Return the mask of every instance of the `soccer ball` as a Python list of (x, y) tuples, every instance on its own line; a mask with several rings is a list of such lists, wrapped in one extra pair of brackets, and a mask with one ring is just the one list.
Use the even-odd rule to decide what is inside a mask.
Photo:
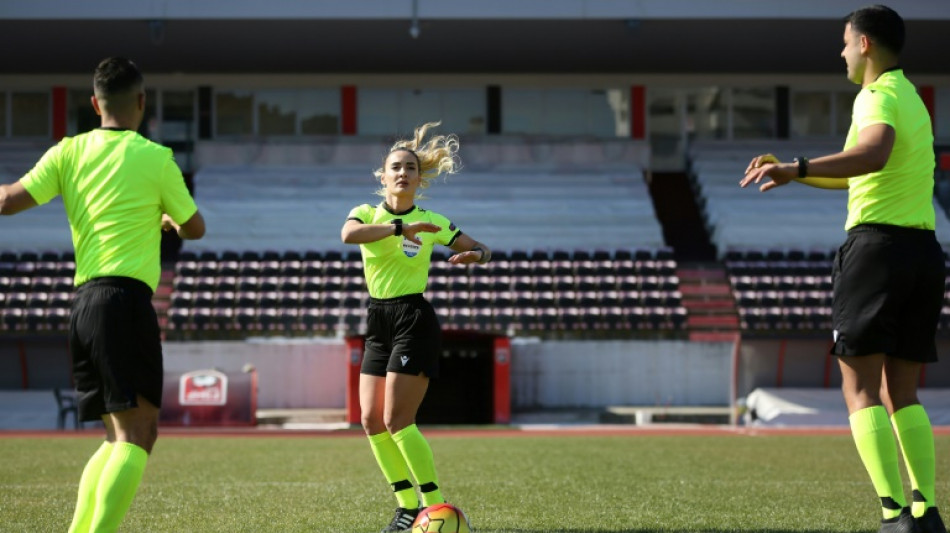
[(471, 533), (471, 529), (467, 517), (462, 510), (448, 503), (442, 503), (427, 507), (418, 515), (412, 526), (411, 533)]

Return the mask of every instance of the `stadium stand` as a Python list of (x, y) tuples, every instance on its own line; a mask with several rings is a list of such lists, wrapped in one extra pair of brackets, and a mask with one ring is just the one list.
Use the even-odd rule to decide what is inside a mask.
[(36, 209), (31, 209), (20, 213), (12, 217), (5, 217), (3, 232), (3, 251), (33, 253), (37, 250), (63, 251), (72, 249), (71, 234), (61, 197), (57, 197), (48, 204)]
[[(639, 166), (575, 169), (555, 168), (524, 170), (512, 163), (463, 173), (434, 183), (419, 204), (450, 216), (457, 225), (493, 247), (496, 259), (486, 267), (455, 268), (444, 262), (449, 250), (438, 250), (430, 275), (429, 294), (446, 328), (553, 335), (618, 335), (622, 330), (675, 332), (686, 323), (671, 253), (666, 247)], [(207, 166), (194, 177), (200, 203), (209, 227), (215, 228), (214, 237), (184, 250), (177, 265), (169, 315), (169, 334), (173, 337), (358, 333), (364, 325), (366, 294), (358, 248), (341, 245), (338, 231), (349, 210), (360, 203), (379, 203), (371, 168), (340, 164), (320, 167), (242, 166)], [(521, 154), (508, 157), (512, 162), (529, 156)]]
[(75, 269), (72, 252), (45, 251), (41, 253), (26, 251), (18, 253), (5, 251), (0, 254), (0, 315), (2, 319), (0, 330), (11, 331), (43, 331), (64, 332), (68, 326), (69, 309), (73, 292), (73, 277)]
[[(439, 251), (431, 272), (427, 293), (446, 329), (568, 337), (627, 337), (639, 334), (674, 335), (685, 327), (686, 316), (674, 263), (668, 250), (571, 251), (560, 249), (553, 253), (542, 250), (502, 252), (488, 266), (457, 267), (444, 262), (446, 254)], [(328, 252), (318, 259), (316, 252), (264, 252), (281, 258), (270, 261), (232, 261), (219, 258), (233, 255), (233, 251), (222, 252), (215, 260), (205, 251), (199, 255), (186, 250), (177, 264), (169, 314), (169, 333), (172, 338), (229, 338), (272, 334), (285, 335), (331, 335), (360, 333), (365, 326), (366, 293), (360, 260)], [(295, 257), (310, 257), (301, 262)]]
[(22, 140), (18, 141), (4, 140), (0, 145), (0, 183), (10, 183), (18, 179), (36, 163), (50, 145), (50, 141), (41, 141), (31, 142)]
[[(786, 251), (775, 249), (766, 251), (751, 249), (744, 252), (729, 250), (724, 259), (739, 312), (742, 329), (752, 332), (764, 332), (771, 335), (776, 331), (794, 332), (799, 331), (819, 331), (826, 332), (831, 329), (831, 311), (832, 289), (831, 273), (835, 250), (792, 250)], [(950, 290), (945, 294), (945, 302), (939, 328), (945, 331), (950, 329)], [(947, 259), (949, 272), (950, 258)]]
[[(37, 250), (72, 250), (72, 244), (70, 231), (61, 198), (55, 198), (45, 209), (34, 209), (23, 212), (14, 217), (4, 217), (2, 251), (7, 252), (28, 252), (33, 253)], [(14, 183), (38, 161), (50, 144), (49, 142), (5, 141), (0, 144), (0, 183)]]
[(834, 252), (814, 250), (805, 255), (799, 251), (781, 252), (774, 249), (767, 260), (759, 251), (751, 250), (744, 255), (734, 250), (728, 253), (725, 262), (739, 313), (741, 327), (752, 332), (799, 331), (819, 331), (826, 332), (831, 329), (831, 269)]
[[(828, 250), (837, 248), (844, 240), (844, 225), (846, 217), (847, 192), (843, 190), (825, 190), (793, 184), (763, 195), (756, 190), (740, 190), (737, 184), (753, 156), (780, 148), (774, 155), (786, 161), (798, 156), (814, 157), (840, 150), (840, 142), (791, 141), (777, 142), (709, 142), (695, 143), (690, 150), (691, 170), (696, 194), (712, 240), (722, 259), (730, 250), (793, 251)], [(943, 208), (935, 203), (938, 239), (945, 249), (950, 248), (950, 223)]]
[[(512, 165), (466, 172), (434, 184), (420, 204), (451, 215), (456, 224), (497, 248), (496, 261), (486, 267), (454, 268), (438, 261), (433, 263), (428, 294), (447, 328), (551, 336), (614, 337), (643, 334), (678, 334), (687, 327), (680, 282), (639, 170), (613, 168), (525, 170)], [(201, 206), (216, 234), (199, 248), (184, 250), (156, 305), (166, 312), (170, 338), (237, 338), (252, 335), (332, 335), (361, 332), (366, 295), (358, 250), (339, 244), (339, 226), (349, 209), (360, 202), (377, 202), (371, 170), (348, 165), (324, 167), (208, 166), (195, 177)], [(766, 149), (757, 143), (699, 143), (692, 150), (696, 192), (726, 272), (743, 332), (768, 335), (778, 331), (809, 336), (830, 328), (831, 260), (843, 237), (844, 193), (792, 186), (765, 197), (736, 188), (737, 179), (749, 157)], [(62, 332), (67, 328), (74, 266), (69, 235), (62, 206), (47, 206), (4, 221), (21, 224), (11, 235), (0, 258), (0, 329), (15, 332)], [(833, 145), (787, 142), (779, 158), (801, 153), (811, 155), (834, 149)], [(938, 236), (946, 235), (947, 219), (938, 208)], [(940, 327), (950, 329), (950, 305)]]
[[(712, 238), (728, 274), (739, 315), (741, 328), (747, 333), (773, 335), (778, 331), (788, 334), (825, 332), (831, 329), (832, 263), (837, 248), (844, 240), (847, 192), (824, 190), (793, 184), (763, 195), (756, 190), (742, 191), (736, 185), (752, 157), (775, 147), (776, 143), (723, 143), (708, 142), (695, 145), (691, 152), (695, 191)], [(778, 145), (783, 151), (774, 155), (787, 161), (797, 155), (814, 156), (840, 149), (836, 144), (787, 141)], [(943, 208), (935, 202), (938, 238), (945, 249), (950, 249), (950, 223)], [(946, 306), (941, 321), (941, 330), (950, 327), (950, 306)]]
[[(640, 168), (628, 167), (622, 171), (521, 171), (509, 170), (466, 172), (432, 184), (418, 205), (448, 215), (458, 226), (497, 249), (571, 249), (662, 248), (664, 241)], [(195, 250), (293, 250), (308, 249), (349, 251), (340, 243), (339, 230), (349, 210), (360, 203), (378, 203), (381, 199), (373, 194), (377, 185), (370, 168), (346, 166), (326, 167), (242, 167), (208, 166), (195, 175), (196, 193), (209, 228), (215, 228), (213, 238), (193, 244)]]
[[(540, 335), (615, 337), (624, 333), (674, 335), (685, 327), (686, 317), (671, 249), (666, 248), (640, 168), (634, 165), (590, 167), (580, 171), (566, 167), (525, 170), (513, 163), (451, 177), (449, 183), (435, 182), (420, 205), (450, 215), (455, 223), (495, 248), (495, 260), (486, 267), (455, 267), (444, 262), (449, 250), (438, 250), (431, 272), (429, 294), (447, 328)], [(379, 202), (371, 169), (351, 165), (287, 167), (211, 165), (195, 175), (196, 195), (213, 237), (184, 250), (156, 294), (156, 307), (166, 312), (169, 338), (238, 338), (261, 335), (332, 335), (360, 332), (364, 325), (366, 295), (359, 250), (340, 244), (339, 229), (349, 209), (362, 202)], [(66, 330), (74, 265), (70, 252), (38, 252), (34, 250), (70, 250), (68, 227), (60, 205), (27, 211), (36, 221), (14, 216), (13, 220), (24, 222), (0, 259), (2, 326), (4, 330), (30, 333)], [(50, 229), (62, 234), (62, 239), (45, 236)], [(526, 156), (508, 156), (512, 162)]]

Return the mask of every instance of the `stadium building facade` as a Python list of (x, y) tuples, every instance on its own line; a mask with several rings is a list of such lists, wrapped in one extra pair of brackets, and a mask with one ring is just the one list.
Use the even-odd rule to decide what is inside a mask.
[[(427, 121), (442, 120), (442, 131), (460, 134), (465, 171), (482, 172), (482, 182), (437, 192), (461, 224), (501, 251), (514, 249), (508, 228), (522, 223), (523, 261), (506, 262), (506, 289), (491, 296), (492, 306), (477, 301), (495, 279), (466, 279), (466, 301), (456, 304), (449, 272), (433, 271), (431, 289), (448, 327), (515, 334), (511, 349), (511, 400), (513, 409), (562, 408), (600, 409), (610, 405), (731, 405), (754, 389), (769, 386), (832, 389), (840, 378), (827, 355), (829, 246), (841, 240), (844, 206), (792, 195), (783, 233), (767, 235), (783, 248), (774, 261), (782, 276), (768, 274), (767, 254), (729, 256), (728, 244), (752, 244), (764, 231), (728, 232), (750, 224), (736, 222), (739, 173), (760, 147), (815, 150), (842, 146), (858, 87), (847, 82), (840, 53), (843, 17), (862, 3), (764, 0), (373, 0), (317, 1), (184, 0), (126, 1), (6, 0), (0, 3), (0, 46), (9, 52), (0, 64), (0, 180), (14, 182), (55, 142), (99, 126), (89, 102), (92, 69), (105, 56), (122, 55), (135, 60), (145, 73), (148, 95), (143, 134), (172, 148), (186, 175), (198, 175), (196, 198), (208, 217), (212, 260), (178, 265), (165, 296), (169, 336), (201, 342), (167, 343), (168, 369), (187, 371), (197, 362), (237, 372), (250, 360), (259, 369), (262, 407), (344, 407), (342, 341), (332, 335), (360, 327), (361, 286), (328, 304), (326, 285), (331, 278), (360, 278), (357, 260), (339, 253), (338, 222), (326, 223), (325, 211), (341, 222), (349, 208), (373, 191), (370, 172), (389, 143)], [(1, 389), (37, 389), (70, 383), (61, 343), (45, 330), (62, 331), (69, 299), (54, 305), (62, 272), (43, 274), (41, 257), (21, 276), (15, 253), (0, 262), (11, 282), (0, 322)], [(950, 170), (950, 54), (944, 54), (950, 4), (943, 0), (893, 0), (890, 4), (906, 19), (908, 38), (902, 62), (932, 115), (938, 154), (938, 179)], [(710, 272), (674, 264), (663, 245), (680, 223), (675, 206), (661, 233), (654, 175), (689, 175), (717, 251), (720, 278), (685, 278)], [(64, 218), (48, 207), (4, 223), (3, 234), (25, 236), (5, 242), (0, 252), (70, 245)], [(323, 294), (309, 304), (306, 257), (277, 256), (259, 261), (253, 289), (242, 286), (239, 256), (242, 244), (257, 250), (334, 249), (334, 259), (321, 255)], [(279, 368), (267, 343), (242, 346), (254, 353), (235, 363), (219, 342), (225, 329), (239, 337), (278, 331), (327, 337), (307, 348), (292, 342), (282, 347), (304, 362)], [(603, 261), (579, 255), (567, 266), (573, 287), (557, 288), (558, 238), (590, 248), (629, 234), (610, 232), (623, 226), (643, 240), (645, 258), (630, 248)], [(695, 312), (729, 300), (729, 335), (686, 335), (686, 329), (703, 327)], [(551, 272), (531, 279), (529, 311), (500, 314), (502, 297), (514, 309), (521, 280), (514, 272), (542, 264)], [(931, 385), (950, 386), (950, 372), (928, 372)], [(33, 305), (31, 291), (48, 293), (49, 311)], [(306, 390), (332, 391), (326, 398), (300, 400)], [(572, 209), (569, 224), (550, 205)], [(529, 249), (543, 249), (544, 260), (529, 261)], [(313, 168), (330, 169), (318, 180), (307, 180)], [(625, 338), (600, 333), (610, 329), (634, 332)], [(950, 343), (943, 339), (940, 354), (950, 358)], [(238, 217), (256, 207), (266, 216)], [(612, 287), (588, 285), (595, 276)], [(542, 194), (563, 186), (561, 197)], [(549, 333), (541, 342), (528, 333)], [(488, 212), (496, 225), (481, 224)]]
[[(148, 3), (108, 1), (79, 5), (70, 1), (5, 1), (0, 8), (0, 44), (14, 51), (0, 66), (0, 140), (48, 142), (98, 125), (88, 103), (91, 85), (87, 74), (100, 57), (112, 54), (133, 57), (148, 75), (149, 110), (143, 133), (186, 152), (201, 143), (224, 140), (295, 142), (326, 136), (390, 137), (432, 118), (441, 118), (444, 128), (467, 136), (618, 137), (650, 141), (653, 169), (682, 168), (689, 145), (694, 140), (841, 139), (850, 123), (850, 104), (857, 89), (844, 78), (844, 62), (838, 57), (842, 16), (855, 7), (841, 2), (745, 2), (741, 1), (585, 0), (491, 2), (440, 1), (250, 2), (168, 0)], [(936, 0), (898, 0), (891, 3), (907, 19), (909, 39), (903, 63), (933, 113), (937, 143), (950, 143), (950, 57), (937, 53), (950, 15), (950, 5)]]

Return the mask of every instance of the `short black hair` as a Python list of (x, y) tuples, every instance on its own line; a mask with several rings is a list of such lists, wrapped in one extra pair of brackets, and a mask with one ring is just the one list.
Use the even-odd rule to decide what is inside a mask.
[(861, 8), (849, 14), (845, 19), (845, 23), (850, 23), (853, 30), (868, 37), (877, 44), (896, 54), (900, 54), (904, 45), (905, 37), (905, 30), (904, 21), (896, 11), (884, 5), (869, 5)]
[(144, 79), (139, 69), (131, 60), (121, 57), (109, 57), (101, 61), (96, 68), (94, 76), (94, 89), (97, 96), (102, 97), (127, 93), (142, 86)]

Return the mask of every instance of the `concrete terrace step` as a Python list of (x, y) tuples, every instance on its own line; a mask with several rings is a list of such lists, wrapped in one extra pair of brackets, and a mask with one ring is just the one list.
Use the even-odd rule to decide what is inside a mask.
[(711, 269), (687, 269), (681, 268), (676, 270), (676, 274), (682, 281), (687, 282), (693, 281), (704, 282), (714, 281), (719, 282), (725, 281), (727, 278), (726, 272), (721, 269), (709, 270)]
[(724, 328), (737, 329), (739, 325), (739, 318), (734, 315), (695, 315), (687, 317), (687, 325), (690, 329), (695, 328)]
[(731, 313), (736, 313), (735, 301), (732, 299), (720, 298), (722, 299), (706, 299), (702, 300), (684, 299), (681, 304), (691, 313), (695, 312), (708, 314)]
[(708, 296), (727, 296), (731, 298), (732, 293), (731, 288), (728, 284), (700, 285), (681, 284), (680, 285), (680, 291), (684, 298), (684, 299), (691, 296), (699, 297)]
[(154, 298), (159, 299), (168, 299), (173, 291), (173, 287), (168, 284), (160, 284), (156, 289), (154, 294)]

